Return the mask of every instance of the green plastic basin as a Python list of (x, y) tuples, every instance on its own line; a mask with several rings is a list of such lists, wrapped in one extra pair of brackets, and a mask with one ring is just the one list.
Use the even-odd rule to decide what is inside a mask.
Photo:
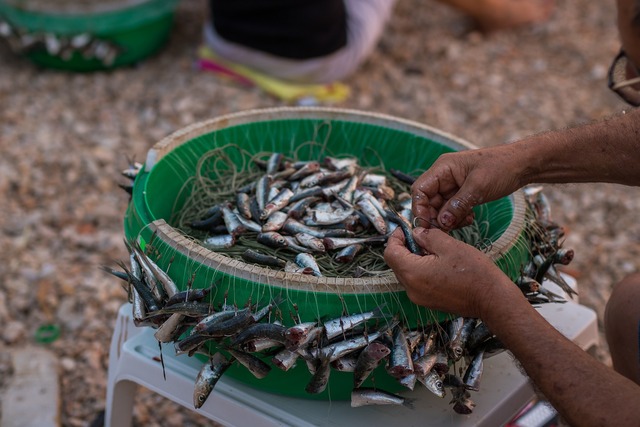
[(84, 72), (110, 69), (139, 62), (160, 49), (167, 42), (172, 26), (175, 9), (179, 0), (147, 0), (110, 2), (111, 7), (85, 7), (74, 10), (59, 11), (53, 6), (45, 8), (30, 8), (28, 0), (0, 0), (0, 18), (11, 26), (14, 33), (25, 34), (35, 37), (42, 38), (50, 34), (61, 40), (68, 39), (85, 34), (94, 39), (116, 47), (118, 52), (114, 60), (107, 64), (78, 50), (66, 57), (51, 54), (41, 42), (34, 48), (24, 52), (25, 56), (38, 65), (44, 67)]
[[(391, 271), (378, 277), (318, 277), (287, 273), (249, 264), (206, 249), (172, 226), (171, 221), (182, 207), (190, 190), (183, 185), (194, 175), (198, 159), (209, 150), (231, 143), (238, 144), (253, 153), (277, 151), (289, 155), (304, 142), (314, 139), (322, 141), (331, 153), (356, 155), (363, 164), (377, 164), (382, 160), (385, 167), (410, 172), (425, 170), (443, 153), (473, 148), (469, 143), (427, 126), (389, 116), (342, 109), (301, 107), (257, 110), (228, 115), (193, 125), (172, 134), (155, 145), (148, 153), (145, 166), (136, 179), (131, 200), (124, 221), (125, 236), (129, 239), (138, 239), (143, 245), (151, 244), (160, 264), (180, 286), (185, 287), (191, 280), (194, 287), (208, 287), (213, 283), (217, 284), (213, 297), (214, 305), (225, 301), (244, 306), (249, 300), (262, 306), (275, 296), (283, 296), (285, 300), (279, 307), (283, 323), (291, 326), (293, 314), (299, 315), (302, 321), (334, 318), (342, 315), (369, 311), (384, 303), (387, 311), (399, 315), (403, 323), (411, 328), (448, 319), (448, 314), (429, 310), (411, 303)], [(487, 254), (511, 277), (516, 278), (529, 253), (528, 240), (524, 234), (525, 212), (524, 196), (520, 192), (483, 206), (476, 213), (480, 220), (488, 220), (491, 244)], [(311, 376), (303, 362), (294, 369), (285, 373), (275, 368), (265, 379), (258, 380), (241, 367), (233, 366), (227, 374), (256, 387), (276, 393), (319, 399), (348, 399), (351, 391), (352, 376), (332, 371), (328, 389), (317, 396), (305, 393), (305, 387)], [(376, 386), (390, 390), (399, 390), (398, 382), (382, 371), (374, 376)], [(318, 147), (309, 146), (307, 152), (298, 150), (299, 158), (319, 158)]]

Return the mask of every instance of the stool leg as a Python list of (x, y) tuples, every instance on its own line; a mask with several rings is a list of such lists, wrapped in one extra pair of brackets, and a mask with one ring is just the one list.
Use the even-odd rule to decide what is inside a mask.
[(105, 414), (105, 427), (130, 427), (131, 425), (134, 400), (134, 395), (137, 387), (136, 383), (126, 380), (119, 380), (120, 366), (120, 359), (123, 345), (126, 340), (138, 333), (131, 317), (131, 304), (124, 304), (119, 311), (111, 341), (110, 349)]
[(126, 380), (121, 380), (114, 384), (110, 383), (108, 387), (107, 394), (105, 414), (105, 427), (130, 427), (132, 423), (132, 419), (134, 402), (134, 397), (137, 386), (134, 382)]

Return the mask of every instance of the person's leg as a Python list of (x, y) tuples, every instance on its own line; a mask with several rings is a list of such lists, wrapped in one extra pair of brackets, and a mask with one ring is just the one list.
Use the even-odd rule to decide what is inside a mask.
[(606, 307), (605, 316), (605, 332), (611, 355), (614, 369), (618, 372), (640, 385), (640, 272), (627, 277), (615, 286)]
[(347, 16), (347, 45), (334, 53), (321, 57), (302, 60), (283, 58), (225, 40), (215, 32), (211, 22), (207, 22), (204, 29), (204, 39), (206, 44), (218, 55), (226, 60), (247, 66), (270, 76), (298, 83), (329, 83), (348, 77), (362, 64), (375, 48), (390, 17), (396, 0), (344, 0)]
[(455, 8), (468, 15), (477, 22), (481, 30), (489, 32), (490, 31), (515, 28), (526, 25), (538, 23), (546, 21), (551, 15), (555, 7), (555, 0), (437, 0)]

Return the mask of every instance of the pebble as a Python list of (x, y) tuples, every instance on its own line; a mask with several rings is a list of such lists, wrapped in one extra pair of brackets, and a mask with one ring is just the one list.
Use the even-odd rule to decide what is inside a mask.
[(25, 336), (26, 331), (26, 327), (22, 322), (16, 321), (10, 321), (3, 325), (2, 332), (2, 338), (4, 342), (10, 345), (15, 343)]
[(64, 357), (60, 359), (60, 363), (61, 367), (66, 371), (73, 371), (77, 368), (77, 364), (74, 359), (68, 357)]

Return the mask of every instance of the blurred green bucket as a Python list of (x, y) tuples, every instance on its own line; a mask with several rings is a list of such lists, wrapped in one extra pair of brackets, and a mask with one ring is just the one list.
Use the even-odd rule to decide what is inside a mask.
[(159, 50), (167, 42), (172, 26), (175, 9), (179, 0), (116, 0), (86, 4), (78, 1), (78, 6), (63, 8), (56, 0), (51, 2), (24, 0), (0, 0), (0, 20), (4, 25), (2, 37), (9, 41), (9, 45), (13, 50), (26, 56), (38, 66), (84, 72), (110, 69), (139, 62)]
[[(376, 277), (319, 277), (287, 273), (249, 264), (209, 250), (188, 238), (171, 225), (171, 218), (183, 207), (190, 190), (183, 185), (195, 174), (197, 162), (207, 151), (231, 143), (237, 144), (252, 153), (277, 152), (291, 156), (295, 149), (299, 158), (319, 159), (318, 146), (300, 146), (304, 141), (322, 140), (324, 153), (357, 156), (362, 164), (378, 164), (383, 161), (385, 167), (410, 172), (425, 170), (443, 153), (473, 148), (469, 143), (425, 125), (389, 116), (342, 109), (294, 107), (256, 110), (227, 115), (184, 128), (157, 143), (148, 153), (145, 166), (136, 179), (132, 196), (124, 221), (125, 236), (129, 239), (138, 239), (142, 245), (152, 244), (153, 253), (161, 255), (157, 261), (182, 288), (191, 280), (193, 287), (208, 287), (216, 283), (213, 299), (214, 305), (225, 301), (243, 306), (248, 300), (261, 306), (267, 304), (274, 296), (283, 296), (286, 300), (279, 306), (285, 326), (293, 324), (292, 315), (300, 316), (301, 321), (312, 321), (368, 311), (384, 304), (386, 312), (400, 313), (403, 324), (411, 328), (448, 319), (448, 314), (428, 310), (411, 303), (391, 271)], [(524, 234), (525, 204), (523, 193), (518, 193), (485, 205), (475, 213), (478, 219), (488, 221), (491, 244), (487, 254), (511, 277), (516, 278), (529, 253), (528, 240)], [(353, 376), (333, 371), (327, 390), (319, 395), (308, 395), (304, 389), (311, 376), (303, 362), (286, 373), (275, 369), (264, 379), (258, 380), (242, 367), (232, 367), (228, 374), (252, 385), (272, 392), (316, 399), (348, 399), (351, 391)], [(374, 377), (376, 386), (385, 389), (399, 389), (398, 382), (383, 371)]]

